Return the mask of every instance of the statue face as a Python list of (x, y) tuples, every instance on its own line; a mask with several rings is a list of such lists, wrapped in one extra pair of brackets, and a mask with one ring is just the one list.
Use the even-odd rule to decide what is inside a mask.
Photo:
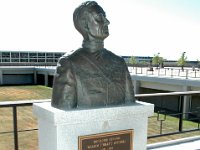
[(90, 40), (94, 39), (98, 39), (103, 40), (110, 35), (109, 34), (108, 26), (110, 22), (107, 19), (104, 12), (103, 13), (103, 9), (99, 6), (98, 6), (91, 8), (91, 13), (89, 13), (87, 28), (88, 26), (88, 35)]

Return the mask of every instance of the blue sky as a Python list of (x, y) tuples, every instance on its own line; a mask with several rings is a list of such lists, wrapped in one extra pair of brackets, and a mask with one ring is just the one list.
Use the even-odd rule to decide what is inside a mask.
[[(186, 52), (188, 60), (193, 60), (200, 59), (200, 0), (125, 0), (121, 1), (117, 0), (96, 0), (104, 9), (111, 24), (109, 25), (110, 35), (105, 41), (105, 47), (109, 50), (119, 55), (152, 56), (157, 53), (167, 59), (177, 60), (180, 56), (182, 52)], [(80, 47), (82, 42), (82, 37), (74, 28), (72, 20), (72, 15), (75, 8), (83, 1), (81, 0), (0, 0), (0, 50), (43, 51), (69, 51), (74, 50)]]

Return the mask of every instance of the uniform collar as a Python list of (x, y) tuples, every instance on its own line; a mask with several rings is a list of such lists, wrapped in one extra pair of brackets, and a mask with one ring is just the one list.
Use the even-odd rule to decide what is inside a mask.
[(96, 40), (94, 41), (85, 41), (84, 39), (82, 46), (82, 47), (88, 51), (88, 52), (93, 53), (100, 51), (103, 49), (104, 49), (104, 43), (105, 42)]

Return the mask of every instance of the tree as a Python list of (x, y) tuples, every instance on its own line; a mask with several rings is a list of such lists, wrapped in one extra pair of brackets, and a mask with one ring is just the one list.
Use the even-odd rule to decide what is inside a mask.
[(152, 64), (157, 66), (157, 69), (161, 63), (162, 65), (164, 60), (164, 59), (158, 55), (160, 55), (160, 53), (157, 54), (154, 54), (154, 57), (152, 59)]
[(159, 64), (162, 69), (164, 66), (164, 61), (167, 60), (162, 57), (159, 57)]
[(135, 66), (133, 65), (137, 64), (137, 61), (135, 57), (133, 56), (132, 55), (129, 59), (129, 64), (130, 62), (131, 66)]
[(185, 66), (187, 60), (187, 56), (185, 56), (186, 51), (185, 53), (184, 51), (181, 55), (181, 56), (178, 60), (177, 64), (179, 65), (177, 66), (181, 66), (181, 69), (184, 70), (184, 66)]
[(143, 60), (144, 61), (140, 61), (139, 64), (141, 64), (143, 66), (147, 66), (149, 64), (147, 62)]

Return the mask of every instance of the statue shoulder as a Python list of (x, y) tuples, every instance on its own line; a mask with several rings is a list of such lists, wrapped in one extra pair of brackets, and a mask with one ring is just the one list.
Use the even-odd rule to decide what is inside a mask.
[(80, 49), (76, 50), (73, 50), (69, 52), (65, 53), (62, 57), (61, 56), (58, 62), (62, 65), (62, 64), (66, 64), (67, 62), (71, 62), (77, 57), (80, 52)]
[(74, 51), (71, 51), (67, 53), (66, 53), (61, 57), (59, 59), (57, 64), (56, 71), (57, 75), (60, 74), (60, 75), (67, 72), (73, 68), (73, 65), (74, 59), (77, 54), (78, 50)]
[(111, 57), (113, 61), (117, 61), (123, 63), (124, 63), (124, 59), (120, 56), (119, 56), (108, 50), (105, 50), (108, 56)]

